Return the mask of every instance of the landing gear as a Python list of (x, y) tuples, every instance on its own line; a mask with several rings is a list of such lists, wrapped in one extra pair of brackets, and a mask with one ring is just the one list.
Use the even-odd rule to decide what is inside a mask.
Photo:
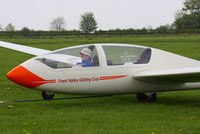
[(154, 91), (153, 93), (138, 93), (137, 96), (137, 100), (141, 102), (151, 102), (156, 101), (157, 95)]
[(42, 95), (43, 99), (48, 100), (49, 100), (53, 99), (54, 95), (54, 93), (42, 91)]

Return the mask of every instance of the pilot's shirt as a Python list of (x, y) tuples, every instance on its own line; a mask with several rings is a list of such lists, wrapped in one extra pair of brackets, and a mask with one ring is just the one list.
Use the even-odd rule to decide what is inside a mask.
[(91, 61), (84, 61), (77, 63), (77, 65), (81, 65), (83, 67), (92, 67), (93, 65)]

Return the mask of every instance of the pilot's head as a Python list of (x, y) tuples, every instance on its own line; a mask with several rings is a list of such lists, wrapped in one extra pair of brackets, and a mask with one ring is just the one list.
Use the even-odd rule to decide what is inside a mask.
[(91, 60), (92, 52), (91, 50), (87, 48), (83, 48), (80, 53), (82, 61), (90, 61)]

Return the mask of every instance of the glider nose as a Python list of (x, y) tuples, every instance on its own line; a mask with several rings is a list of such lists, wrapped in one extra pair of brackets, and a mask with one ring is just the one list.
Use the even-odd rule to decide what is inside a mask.
[(10, 72), (7, 73), (7, 78), (12, 81), (20, 85), (27, 86), (25, 87), (30, 87), (29, 83), (27, 83), (28, 78), (29, 80), (30, 75), (28, 73), (29, 71), (24, 67), (20, 65), (21, 66), (18, 66), (10, 71)]
[(8, 79), (9, 79), (14, 82), (20, 85), (30, 88), (34, 88), (39, 86), (43, 84), (50, 83), (56, 83), (56, 80), (46, 80), (38, 76), (30, 71), (24, 67), (20, 65), (21, 66), (18, 66), (9, 72), (7, 74)]

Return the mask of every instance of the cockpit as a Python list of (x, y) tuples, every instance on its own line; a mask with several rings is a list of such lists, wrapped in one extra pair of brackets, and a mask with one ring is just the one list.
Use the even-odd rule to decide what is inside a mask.
[(115, 44), (92, 44), (90, 45), (84, 45), (71, 47), (57, 50), (45, 55), (41, 56), (35, 58), (35, 60), (39, 61), (44, 64), (54, 69), (72, 68), (74, 66), (81, 66), (82, 60), (80, 54), (81, 51), (86, 48), (90, 50), (91, 51), (90, 60), (92, 66), (89, 67), (98, 67), (106, 63), (106, 66), (125, 66), (127, 62), (128, 63), (131, 63), (133, 65), (141, 64), (145, 64), (149, 63), (151, 58), (152, 52), (151, 48), (138, 46), (137, 45)]
[(103, 49), (106, 57), (107, 65), (110, 66), (123, 65), (127, 63), (140, 64), (145, 64), (149, 63), (151, 56), (151, 49), (149, 48), (139, 47), (128, 45), (130, 46), (113, 46), (105, 45), (107, 46), (102, 46)]

